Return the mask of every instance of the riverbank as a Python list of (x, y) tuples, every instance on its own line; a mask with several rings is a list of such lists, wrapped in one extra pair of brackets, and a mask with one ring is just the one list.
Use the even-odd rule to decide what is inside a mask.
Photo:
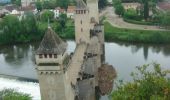
[(125, 28), (119, 28), (112, 26), (109, 22), (105, 22), (104, 24), (105, 28), (105, 39), (108, 41), (120, 41), (140, 43), (148, 43), (161, 44), (165, 44), (170, 43), (170, 31), (164, 31), (142, 30), (127, 29)]
[[(105, 29), (105, 40), (108, 41), (112, 42), (115, 41), (120, 41), (134, 43), (141, 43), (150, 44), (148, 43), (155, 44), (166, 44), (170, 43), (170, 31), (164, 31), (148, 30), (138, 30), (123, 28), (118, 28), (113, 26), (108, 22), (104, 22)], [(61, 38), (68, 40), (74, 40), (75, 35), (74, 26), (75, 25), (68, 25), (61, 33), (55, 32), (58, 33)], [(5, 45), (9, 44), (9, 45), (13, 44), (17, 44), (28, 43), (31, 41), (36, 41), (40, 41), (41, 40), (38, 36), (37, 40), (36, 40), (34, 36), (34, 39), (29, 41), (18, 42), (4, 43), (0, 43), (0, 45)], [(41, 23), (38, 25), (40, 29), (44, 30), (44, 34), (46, 29), (45, 29), (47, 25), (46, 24), (48, 23)]]
[(20, 76), (8, 75), (4, 74), (0, 74), (0, 78), (14, 79), (17, 80), (25, 82), (33, 82), (38, 83), (38, 79), (34, 79)]

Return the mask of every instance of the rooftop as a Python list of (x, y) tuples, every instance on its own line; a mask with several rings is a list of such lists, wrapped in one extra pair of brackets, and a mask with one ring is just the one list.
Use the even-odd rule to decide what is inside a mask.
[(75, 8), (77, 7), (73, 6), (68, 6), (67, 11), (67, 13), (74, 13), (75, 12)]
[(52, 27), (48, 27), (47, 31), (44, 36), (42, 42), (41, 42), (39, 47), (37, 51), (37, 54), (59, 54), (59, 55), (64, 53), (65, 52), (67, 47), (67, 43), (64, 42), (51, 28)]
[(163, 10), (167, 11), (170, 10), (170, 2), (160, 2), (159, 4), (158, 2), (158, 7), (162, 9)]
[(82, 0), (76, 0), (77, 4), (76, 2), (76, 8), (79, 9), (86, 9), (87, 8), (86, 3)]

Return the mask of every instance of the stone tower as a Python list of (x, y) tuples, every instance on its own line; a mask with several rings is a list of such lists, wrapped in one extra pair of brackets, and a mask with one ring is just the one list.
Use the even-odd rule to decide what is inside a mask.
[(40, 87), (41, 96), (41, 100), (68, 100), (67, 98), (68, 94), (65, 93), (68, 93), (68, 89), (66, 89), (67, 82), (67, 77), (65, 73), (65, 68), (64, 63), (66, 63), (67, 54), (66, 52), (67, 44), (59, 38), (55, 32), (49, 27), (48, 26), (47, 32), (46, 32), (42, 41), (37, 51), (35, 56), (37, 68), (36, 66)]
[(83, 0), (77, 0), (77, 4), (75, 14), (75, 33), (76, 43), (78, 44), (82, 42), (89, 43), (90, 39), (90, 23), (89, 14), (89, 10), (87, 6)]
[(91, 18), (90, 17), (91, 22), (99, 23), (99, 17), (98, 4), (98, 0), (86, 0), (87, 5), (89, 9), (89, 15)]

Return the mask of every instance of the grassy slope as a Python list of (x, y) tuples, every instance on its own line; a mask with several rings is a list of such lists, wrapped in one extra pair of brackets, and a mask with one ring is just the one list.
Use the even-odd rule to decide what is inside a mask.
[(119, 28), (113, 27), (110, 23), (106, 22), (104, 23), (105, 27), (105, 36), (106, 40), (111, 41), (115, 41), (117, 40), (122, 41), (133, 42), (148, 43), (170, 43), (170, 31), (159, 31), (143, 30), (137, 30), (131, 29)]

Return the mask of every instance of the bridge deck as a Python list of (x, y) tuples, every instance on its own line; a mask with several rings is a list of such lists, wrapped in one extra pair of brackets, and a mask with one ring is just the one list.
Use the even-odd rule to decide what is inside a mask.
[(76, 84), (77, 80), (78, 76), (79, 77), (78, 73), (80, 72), (82, 64), (83, 64), (84, 56), (85, 51), (86, 53), (87, 44), (83, 43), (78, 45), (77, 45), (76, 49), (72, 58), (72, 60), (69, 67), (70, 69), (69, 68), (69, 72), (70, 82), (71, 80), (72, 84)]

